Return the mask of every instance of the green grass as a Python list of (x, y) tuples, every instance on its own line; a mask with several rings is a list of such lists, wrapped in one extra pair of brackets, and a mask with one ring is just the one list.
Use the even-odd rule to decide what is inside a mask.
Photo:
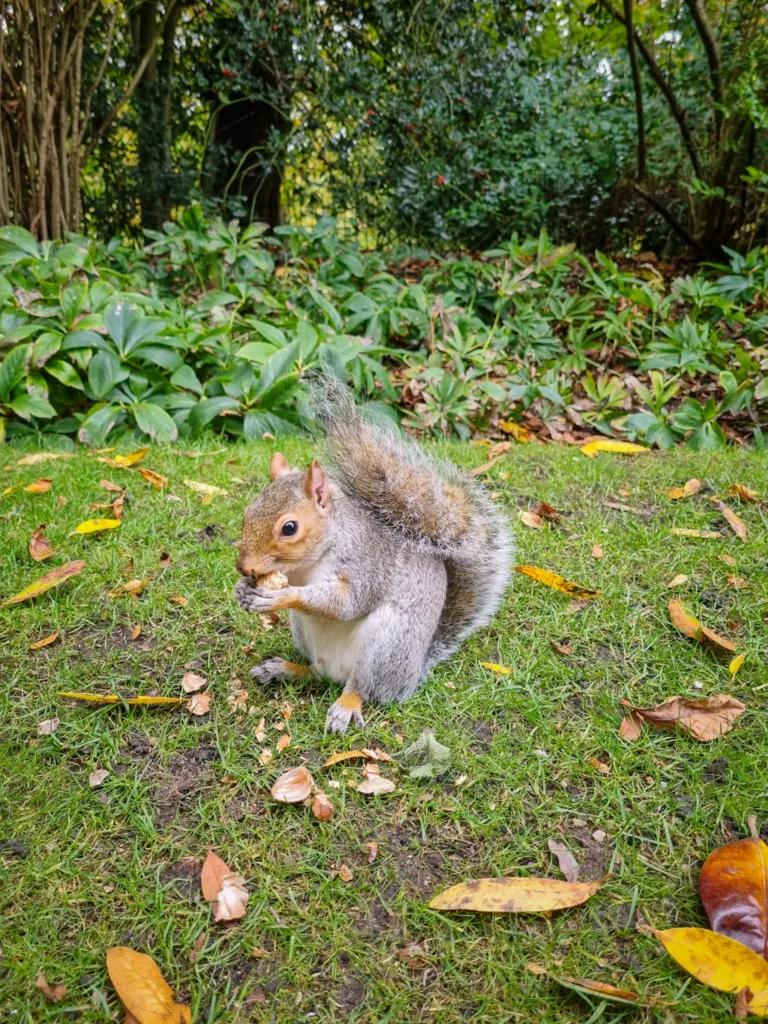
[[(105, 949), (122, 943), (152, 954), (197, 1021), (543, 1022), (554, 1024), (598, 1019), (577, 996), (525, 968), (530, 960), (561, 974), (604, 980), (681, 1003), (673, 1010), (632, 1010), (635, 1021), (727, 1020), (731, 1000), (688, 979), (651, 939), (633, 930), (635, 911), (657, 927), (707, 923), (696, 894), (700, 864), (711, 849), (745, 833), (749, 813), (765, 824), (766, 617), (768, 610), (766, 510), (754, 504), (740, 508), (750, 541), (673, 538), (669, 528), (723, 525), (707, 496), (739, 481), (768, 494), (768, 465), (756, 455), (679, 452), (589, 460), (573, 449), (520, 446), (490, 471), (490, 488), (511, 514), (546, 500), (564, 513), (561, 526), (536, 532), (519, 525), (517, 562), (545, 567), (603, 592), (582, 611), (571, 611), (568, 598), (517, 574), (501, 612), (405, 705), (368, 710), (366, 741), (392, 752), (430, 726), (454, 754), (447, 778), (427, 784), (401, 777), (396, 794), (370, 801), (345, 786), (358, 767), (320, 768), (329, 753), (362, 744), (362, 736), (323, 737), (324, 712), (339, 690), (319, 681), (258, 689), (247, 670), (267, 651), (292, 652), (287, 628), (267, 633), (231, 599), (241, 506), (264, 484), (271, 447), (253, 444), (194, 460), (153, 449), (143, 464), (169, 477), (174, 502), (135, 473), (111, 468), (88, 455), (35, 467), (17, 467), (22, 450), (4, 449), (0, 490), (44, 476), (54, 480), (49, 494), (27, 494), (20, 488), (0, 500), (3, 600), (65, 559), (85, 558), (83, 574), (33, 602), (0, 610), (2, 674), (0, 840), (19, 839), (28, 856), (1, 855), (0, 1002), (9, 1021), (114, 1021), (120, 1011), (105, 972)], [(561, 877), (546, 844), (551, 837), (566, 840), (588, 879), (613, 874), (588, 905), (551, 917), (437, 914), (426, 908), (430, 895), (459, 880), (509, 873)], [(617, 738), (622, 697), (646, 706), (673, 694), (710, 695), (723, 691), (743, 699), (749, 708), (728, 736), (708, 744), (650, 729), (631, 747)], [(198, 720), (181, 711), (76, 706), (56, 696), (61, 689), (178, 695), (185, 664), (193, 660), (211, 680), (213, 714)], [(234, 927), (214, 926), (196, 875), (209, 845), (247, 878), (252, 897), (246, 918)], [(727, 663), (675, 632), (667, 617), (668, 581), (679, 572), (691, 577), (679, 595), (713, 628), (734, 637), (747, 662), (732, 682)], [(268, 791), (278, 772), (303, 761), (326, 786), (337, 808), (332, 822), (321, 824), (305, 808), (275, 805)], [(101, 477), (128, 487), (121, 530), (93, 538), (68, 536), (93, 503), (108, 500)], [(293, 706), (291, 746), (263, 768), (254, 727), (265, 716), (273, 750), (284, 701)], [(26, 551), (32, 529), (45, 521), (56, 557), (37, 566)], [(47, 1005), (33, 986), (39, 971), (70, 990), (58, 1006)], [(230, 492), (207, 506), (183, 485), (185, 477), (217, 484)], [(698, 496), (674, 503), (663, 492), (695, 475), (705, 484)], [(140, 599), (107, 596), (123, 581), (152, 576)], [(250, 708), (233, 712), (226, 701), (234, 678), (250, 689)], [(450, 453), (467, 467), (485, 460), (483, 448), (456, 446)], [(52, 736), (37, 738), (37, 724), (57, 714), (62, 724)], [(30, 643), (58, 629), (62, 637), (47, 649), (28, 651)], [(101, 766), (111, 773), (100, 790), (90, 790), (87, 776)], [(410, 965), (397, 953), (411, 942), (427, 950)], [(646, 517), (607, 508), (607, 499), (652, 512)], [(487, 672), (481, 660), (510, 666), (508, 677)], [(355, 872), (348, 884), (331, 876), (342, 862)], [(749, 579), (749, 589), (728, 588), (729, 572)], [(628, 1010), (607, 1006), (602, 1020), (621, 1020)], [(556, 654), (548, 641), (570, 642), (571, 656)], [(590, 757), (610, 764), (608, 777), (591, 768)], [(196, 533), (213, 523), (221, 528), (203, 542)], [(369, 841), (379, 843), (376, 863), (367, 864)], [(294, 444), (286, 454), (305, 458), (308, 450)], [(737, 559), (732, 568), (715, 557), (721, 551)], [(602, 561), (590, 555), (595, 542), (605, 547)]]

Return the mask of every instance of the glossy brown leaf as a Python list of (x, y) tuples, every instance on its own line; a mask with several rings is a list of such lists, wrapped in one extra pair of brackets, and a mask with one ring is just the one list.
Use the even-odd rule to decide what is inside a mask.
[(52, 556), (54, 552), (49, 541), (45, 535), (46, 525), (42, 524), (33, 531), (29, 545), (29, 551), (32, 558), (38, 562), (42, 561)]
[(204, 899), (209, 902), (215, 901), (222, 887), (222, 881), (225, 876), (232, 874), (231, 868), (210, 848), (208, 854), (201, 871), (201, 886)]
[(669, 600), (668, 607), (671, 621), (675, 627), (691, 639), (696, 639), (703, 645), (719, 650), (728, 651), (732, 653), (736, 653), (736, 647), (732, 642), (704, 626), (677, 600)]
[(699, 892), (713, 930), (734, 939), (768, 960), (768, 846), (758, 837), (731, 842), (712, 852), (703, 864), (699, 884)]
[(727, 522), (736, 536), (744, 542), (747, 542), (747, 529), (744, 523), (739, 516), (720, 500), (716, 498), (712, 498), (713, 502)]
[(638, 737), (640, 732), (637, 726), (637, 719), (661, 729), (669, 731), (682, 730), (701, 742), (711, 741), (730, 731), (738, 718), (747, 707), (734, 697), (724, 694), (706, 698), (690, 699), (678, 696), (671, 697), (655, 707), (644, 708), (634, 707), (628, 700), (621, 700), (621, 704), (630, 710), (630, 725), (625, 718), (620, 729), (620, 736), (630, 742)]

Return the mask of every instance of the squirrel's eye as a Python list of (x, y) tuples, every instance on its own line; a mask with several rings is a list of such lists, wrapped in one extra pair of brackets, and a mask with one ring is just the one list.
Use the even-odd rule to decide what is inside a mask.
[(295, 535), (298, 529), (298, 523), (295, 521), (288, 521), (283, 524), (281, 531), (281, 535), (289, 537)]

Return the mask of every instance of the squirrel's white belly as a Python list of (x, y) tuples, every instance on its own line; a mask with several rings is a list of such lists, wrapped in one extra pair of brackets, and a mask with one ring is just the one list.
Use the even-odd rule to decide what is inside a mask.
[(334, 621), (300, 612), (296, 612), (306, 646), (306, 653), (312, 666), (319, 675), (340, 683), (346, 683), (351, 675), (359, 653), (361, 627), (365, 624), (365, 619), (350, 621)]

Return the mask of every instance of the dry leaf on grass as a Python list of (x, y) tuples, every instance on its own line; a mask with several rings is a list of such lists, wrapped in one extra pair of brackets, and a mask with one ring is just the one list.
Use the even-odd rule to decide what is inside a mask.
[(551, 639), (549, 639), (550, 646), (558, 653), (564, 656), (569, 656), (572, 654), (572, 650), (571, 646), (559, 643)]
[(110, 492), (122, 494), (124, 489), (120, 486), (113, 483), (106, 479), (101, 479), (99, 485), (102, 488)]
[(55, 1004), (61, 1001), (67, 993), (67, 987), (63, 984), (50, 984), (43, 973), (37, 977), (36, 986), (43, 994), (48, 1001)]
[(521, 877), (503, 877), (478, 879), (451, 887), (432, 899), (429, 904), (430, 909), (445, 910), (469, 910), (493, 913), (531, 913), (548, 912), (577, 906), (585, 902), (600, 889), (602, 882), (574, 883), (545, 878)]
[(481, 465), (467, 472), (467, 477), (475, 477), (488, 471), (500, 461), (503, 457), (503, 455), (498, 455)]
[(86, 563), (82, 560), (78, 560), (67, 563), (52, 570), (17, 594), (3, 602), (0, 608), (33, 599), (81, 572)]
[(35, 494), (46, 493), (51, 490), (52, 482), (50, 479), (41, 478), (41, 479), (36, 480), (23, 488), (25, 492)]
[(132, 629), (130, 638), (134, 642), (141, 635), (142, 629), (141, 625), (137, 624)]
[(202, 693), (194, 693), (187, 704), (187, 709), (189, 713), (195, 716), (201, 716), (209, 713), (211, 709), (212, 695), (207, 692)]
[(135, 465), (143, 459), (149, 451), (149, 448), (144, 448), (135, 451), (127, 455), (117, 455), (110, 461), (118, 468), (129, 468)]
[(553, 589), (577, 598), (590, 599), (600, 596), (600, 591), (591, 590), (569, 581), (554, 573), (532, 566), (515, 566), (515, 571), (527, 576)]
[(626, 700), (619, 702), (631, 712), (622, 722), (619, 735), (630, 743), (640, 735), (640, 722), (646, 722), (658, 728), (670, 731), (681, 730), (701, 742), (709, 742), (729, 732), (747, 706), (729, 695), (717, 695), (708, 698), (692, 699), (676, 696), (671, 697), (655, 707), (642, 708), (636, 707)]
[(559, 984), (583, 996), (589, 1001), (595, 997), (613, 1002), (645, 1007), (650, 1006), (660, 1007), (677, 1005), (675, 1003), (666, 1002), (652, 997), (643, 997), (631, 991), (622, 989), (608, 983), (585, 979), (558, 976), (549, 972), (549, 976)]
[(206, 686), (208, 681), (205, 677), (192, 672), (187, 672), (182, 676), (181, 685), (185, 693), (193, 694), (198, 692)]
[(317, 820), (326, 821), (331, 819), (333, 815), (333, 805), (325, 793), (319, 792), (313, 798), (311, 806), (311, 811), (313, 815)]
[(249, 894), (245, 886), (245, 880), (230, 869), (210, 848), (201, 872), (201, 886), (204, 898), (209, 902), (217, 901), (214, 910), (214, 921), (219, 922), (227, 922), (241, 919), (246, 913)]
[(114, 518), (120, 521), (123, 519), (124, 503), (124, 496), (121, 495), (114, 500), (111, 506)]
[(667, 495), (671, 500), (676, 500), (691, 496), (695, 494), (700, 490), (701, 483), (697, 478), (692, 478), (686, 482), (684, 486), (671, 489), (667, 491)]
[(736, 564), (736, 559), (732, 556), (726, 553), (718, 553), (716, 556), (718, 559), (728, 565), (733, 566)]
[(70, 453), (55, 453), (41, 452), (29, 454), (17, 461), (17, 465), (24, 466), (38, 465), (50, 460), (69, 459), (76, 457)]
[(707, 858), (700, 873), (699, 892), (713, 931), (723, 934), (747, 947), (768, 961), (768, 847), (757, 835), (747, 839), (733, 841), (715, 850)]
[(676, 536), (680, 536), (691, 537), (701, 539), (724, 539), (722, 533), (714, 531), (698, 529), (678, 528), (671, 528), (670, 533)]
[(635, 508), (619, 502), (609, 501), (604, 501), (603, 505), (610, 508), (624, 512), (646, 517), (650, 517), (653, 513), (647, 510)]
[(746, 543), (747, 539), (747, 530), (746, 526), (739, 516), (734, 512), (730, 508), (714, 496), (711, 500), (726, 520), (731, 529), (737, 537)]
[(363, 782), (358, 785), (357, 791), (365, 795), (383, 795), (395, 791), (396, 787), (393, 781), (380, 775), (368, 775)]
[(604, 556), (604, 551), (603, 546), (599, 544), (593, 545), (591, 553), (593, 558), (598, 559), (602, 559)]
[(60, 635), (59, 631), (57, 631), (29, 645), (29, 650), (37, 650), (48, 646), (56, 641)]
[(139, 953), (127, 947), (115, 947), (108, 950), (106, 957), (109, 977), (127, 1012), (140, 1024), (192, 1024), (191, 1012), (188, 1006), (174, 1002), (172, 991), (163, 977), (155, 961), (148, 955)]
[(45, 536), (46, 525), (42, 524), (33, 531), (29, 545), (29, 551), (32, 558), (37, 562), (42, 561), (52, 556), (54, 552), (49, 541)]
[(121, 527), (121, 521), (117, 519), (91, 519), (80, 523), (74, 530), (70, 532), (70, 536), (77, 535), (83, 535), (106, 531)]
[(733, 658), (729, 665), (729, 671), (732, 677), (736, 674), (743, 664), (746, 656), (745, 654), (741, 654)]
[(273, 758), (273, 751), (268, 747), (264, 747), (261, 751), (259, 755), (259, 760), (262, 766), (266, 766), (270, 763)]
[(515, 422), (502, 419), (498, 421), (498, 426), (503, 432), (508, 434), (520, 443), (532, 443), (535, 439), (535, 435), (529, 430), (523, 426)]
[(519, 510), (518, 513), (518, 517), (523, 524), (534, 529), (538, 529), (542, 527), (542, 517), (534, 512)]
[(372, 864), (376, 861), (379, 850), (378, 843), (374, 840), (366, 842), (365, 846), (368, 851), (367, 864)]
[(148, 583), (152, 580), (152, 576), (144, 579), (137, 579), (129, 581), (114, 591), (109, 592), (109, 597), (117, 597), (126, 594), (130, 596), (137, 597), (142, 593)]
[(580, 866), (566, 845), (561, 841), (554, 839), (548, 839), (548, 846), (549, 850), (556, 855), (559, 867), (568, 882), (574, 883), (578, 881)]
[(66, 691), (68, 692), (58, 692), (58, 696), (85, 702), (107, 705), (154, 706), (181, 706), (189, 703), (186, 698), (154, 696), (142, 696), (134, 698), (125, 698), (115, 694), (106, 695)]
[(690, 614), (679, 601), (672, 600), (667, 603), (671, 621), (676, 628), (689, 638), (698, 640), (702, 645), (721, 651), (736, 652), (735, 645), (729, 640), (702, 625), (699, 620)]
[(37, 730), (37, 736), (48, 736), (57, 730), (61, 723), (58, 717), (53, 717), (53, 718), (41, 721), (38, 725)]
[(207, 505), (212, 503), (213, 497), (218, 496), (228, 496), (228, 492), (222, 488), (209, 484), (189, 479), (183, 480), (187, 487), (202, 496), (202, 504)]
[(335, 878), (336, 876), (346, 883), (353, 881), (354, 875), (352, 869), (343, 862), (334, 873)]
[(89, 786), (92, 788), (97, 788), (103, 784), (103, 783), (109, 775), (109, 771), (106, 769), (97, 769), (89, 775)]
[(138, 471), (142, 477), (154, 487), (161, 490), (168, 487), (168, 480), (161, 475), (149, 469), (143, 468), (139, 468)]
[(611, 768), (609, 764), (596, 757), (592, 756), (587, 758), (587, 763), (593, 768), (601, 774), (606, 776), (611, 774)]
[(750, 585), (749, 581), (742, 577), (731, 574), (727, 575), (727, 584), (729, 588), (736, 589), (747, 589)]
[(667, 584), (668, 588), (673, 588), (678, 587), (684, 585), (688, 582), (689, 578), (686, 574), (678, 574)]
[(728, 491), (728, 495), (737, 497), (742, 501), (746, 503), (755, 503), (759, 502), (760, 496), (760, 492), (751, 489), (741, 484), (733, 484)]
[(535, 514), (543, 519), (547, 519), (554, 523), (559, 522), (561, 515), (555, 508), (547, 503), (541, 502), (535, 510)]
[(649, 452), (650, 448), (628, 442), (605, 439), (590, 442), (580, 448), (581, 453), (589, 457), (595, 457), (601, 452), (610, 452), (622, 454), (636, 454)]
[(329, 757), (322, 767), (330, 767), (338, 763), (349, 760), (358, 758), (362, 758), (366, 760), (375, 760), (377, 759), (374, 753), (368, 750), (359, 750), (358, 749), (335, 753)]
[(497, 663), (485, 662), (479, 662), (480, 666), (490, 671), (492, 671), (498, 674), (507, 675), (511, 674), (511, 669)]
[(307, 799), (311, 794), (315, 782), (307, 768), (300, 766), (283, 773), (274, 783), (270, 792), (274, 800), (283, 803), (300, 803)]
[(291, 737), (287, 732), (279, 737), (276, 744), (276, 749), (280, 752), (284, 751), (291, 743)]

